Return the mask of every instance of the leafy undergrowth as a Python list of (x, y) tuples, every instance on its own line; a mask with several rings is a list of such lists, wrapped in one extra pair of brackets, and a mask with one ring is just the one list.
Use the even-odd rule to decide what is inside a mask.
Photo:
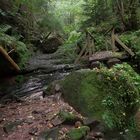
[(75, 60), (77, 56), (76, 50), (77, 48), (77, 43), (81, 40), (82, 36), (82, 34), (80, 32), (72, 31), (69, 36), (67, 40), (65, 41), (63, 45), (59, 47), (58, 51), (55, 53), (60, 55), (59, 56), (64, 60), (64, 63), (73, 63)]
[(134, 116), (139, 106), (140, 76), (134, 72), (134, 70), (128, 64), (124, 64), (122, 65), (117, 65), (113, 67), (113, 68), (109, 70), (106, 68), (97, 69), (93, 70), (86, 70), (75, 72), (71, 74), (61, 82), (63, 93), (63, 95), (66, 101), (67, 101), (79, 111), (86, 116), (93, 117), (93, 116), (96, 118), (101, 120), (106, 123), (107, 126), (112, 129), (116, 129), (116, 128), (121, 131), (124, 131), (131, 128), (134, 128)]

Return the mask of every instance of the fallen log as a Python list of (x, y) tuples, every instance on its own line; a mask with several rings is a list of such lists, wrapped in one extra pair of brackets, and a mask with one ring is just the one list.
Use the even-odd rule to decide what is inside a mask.
[(18, 73), (20, 70), (19, 66), (14, 62), (14, 61), (3, 48), (3, 47), (0, 46), (0, 76), (2, 76), (6, 74), (14, 73)]
[(114, 35), (114, 38), (116, 42), (120, 44), (120, 45), (127, 53), (133, 57), (134, 55), (135, 57), (135, 53), (124, 44), (118, 37), (119, 36)]

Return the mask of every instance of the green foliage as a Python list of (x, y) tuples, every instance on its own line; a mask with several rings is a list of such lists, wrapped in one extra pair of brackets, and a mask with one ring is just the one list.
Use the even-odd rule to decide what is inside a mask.
[(125, 33), (120, 36), (121, 40), (128, 46), (134, 50), (138, 58), (139, 57), (140, 59), (140, 39), (139, 38), (140, 34), (140, 30), (137, 30), (139, 31)]
[[(121, 65), (117, 65), (108, 73), (107, 71), (105, 74), (107, 81), (105, 82), (109, 83), (110, 82), (111, 84), (108, 84), (108, 88), (111, 89), (113, 84), (113, 90), (111, 90), (111, 94), (110, 95), (105, 97), (105, 98), (102, 102), (103, 105), (105, 106), (106, 110), (103, 116), (103, 118), (110, 128), (113, 128), (114, 125), (122, 130), (128, 129), (132, 126), (133, 122), (133, 114), (137, 111), (139, 103), (140, 84), (140, 76), (134, 72), (134, 71), (129, 65), (125, 64)], [(132, 89), (134, 85), (135, 89), (134, 92)], [(121, 84), (124, 83), (126, 84)], [(118, 86), (118, 91), (117, 89)], [(117, 94), (116, 92), (117, 90)]]
[(16, 83), (20, 84), (21, 83), (24, 81), (24, 76), (23, 75), (20, 75), (16, 76), (16, 80), (15, 78)]
[(4, 33), (8, 31), (8, 30), (12, 28), (10, 25), (4, 24), (5, 25), (0, 25), (0, 32)]
[(111, 129), (116, 128), (123, 131), (123, 130), (127, 129), (131, 126), (130, 122), (132, 122), (133, 116), (136, 112), (138, 108), (139, 104), (139, 90), (140, 86), (139, 84), (140, 76), (134, 72), (132, 68), (127, 64), (122, 64), (124, 65), (117, 65), (111, 69), (109, 71), (107, 68), (103, 68), (91, 71), (90, 70), (78, 72), (71, 74), (61, 83), (63, 88), (63, 94), (65, 99), (78, 110), (86, 116), (92, 117), (94, 116), (95, 118), (103, 120)]
[(17, 44), (16, 51), (19, 58), (18, 62), (20, 67), (20, 68), (24, 68), (25, 65), (30, 56), (30, 54), (31, 54), (27, 48), (27, 47), (23, 42), (17, 41), (16, 46)]
[(42, 20), (38, 23), (40, 26), (40, 27), (42, 30), (43, 32), (43, 30), (48, 31), (53, 31), (51, 32), (57, 31), (58, 32), (63, 31), (61, 23), (59, 19), (57, 18), (59, 17), (57, 17), (51, 13), (47, 13), (46, 17), (45, 15), (43, 19), (42, 17)]
[(80, 32), (76, 32), (75, 30), (71, 32), (70, 31), (70, 35), (67, 41), (65, 42), (68, 44), (73, 44), (77, 42), (81, 37), (81, 33)]
[(85, 2), (83, 6), (83, 13), (85, 16), (85, 20), (83, 23), (83, 27), (96, 26), (100, 31), (104, 32), (106, 28), (106, 30), (107, 30), (113, 26), (119, 29), (120, 30), (130, 30), (137, 29), (140, 27), (138, 23), (140, 21), (138, 17), (139, 16), (138, 12), (140, 3), (138, 0), (132, 0), (134, 1), (128, 0), (123, 0), (118, 1), (114, 0), (84, 0)]
[(73, 31), (70, 33), (70, 35), (63, 45), (59, 47), (58, 51), (55, 53), (61, 54), (61, 56), (64, 60), (66, 64), (66, 60), (68, 63), (73, 63), (75, 59), (77, 56), (76, 50), (77, 48), (77, 43), (81, 40), (82, 36), (83, 35), (79, 32)]

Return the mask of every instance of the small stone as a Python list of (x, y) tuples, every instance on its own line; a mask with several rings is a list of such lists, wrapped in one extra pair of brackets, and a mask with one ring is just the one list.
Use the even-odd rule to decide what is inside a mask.
[(56, 117), (52, 120), (51, 121), (53, 125), (53, 126), (57, 126), (63, 123), (63, 122), (58, 116)]
[(68, 133), (68, 129), (64, 127), (61, 129), (62, 134), (63, 133)]
[(32, 116), (27, 116), (28, 119), (34, 119), (34, 117)]
[(100, 121), (96, 120), (92, 118), (87, 118), (83, 120), (83, 124), (86, 126), (89, 126), (91, 129), (94, 128), (100, 124)]
[(40, 111), (35, 110), (31, 112), (33, 113), (31, 114), (40, 114), (42, 112)]
[(56, 93), (60, 92), (61, 88), (59, 84), (56, 84), (55, 87), (55, 91)]
[(90, 66), (90, 68), (100, 68), (101, 63), (98, 61), (94, 62), (92, 62)]
[(33, 124), (34, 121), (32, 119), (28, 119), (24, 121), (26, 122), (24, 123), (30, 124), (28, 125)]
[(97, 139), (93, 136), (88, 136), (87, 135), (86, 140), (95, 140)]
[(0, 108), (5, 108), (6, 106), (7, 105), (0, 104)]
[(30, 136), (31, 135), (37, 135), (38, 129), (37, 127), (33, 128), (29, 131)]
[(47, 122), (47, 127), (49, 128), (53, 128), (53, 124), (51, 122)]
[(97, 132), (93, 134), (94, 137), (100, 139), (98, 138), (103, 138), (104, 136), (101, 132)]
[(75, 124), (75, 128), (80, 128), (82, 125), (83, 124), (79, 121), (78, 120)]

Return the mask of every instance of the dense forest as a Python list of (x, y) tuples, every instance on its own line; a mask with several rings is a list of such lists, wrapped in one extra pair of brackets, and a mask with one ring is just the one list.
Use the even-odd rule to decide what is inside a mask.
[(140, 140), (140, 0), (0, 0), (0, 140)]

